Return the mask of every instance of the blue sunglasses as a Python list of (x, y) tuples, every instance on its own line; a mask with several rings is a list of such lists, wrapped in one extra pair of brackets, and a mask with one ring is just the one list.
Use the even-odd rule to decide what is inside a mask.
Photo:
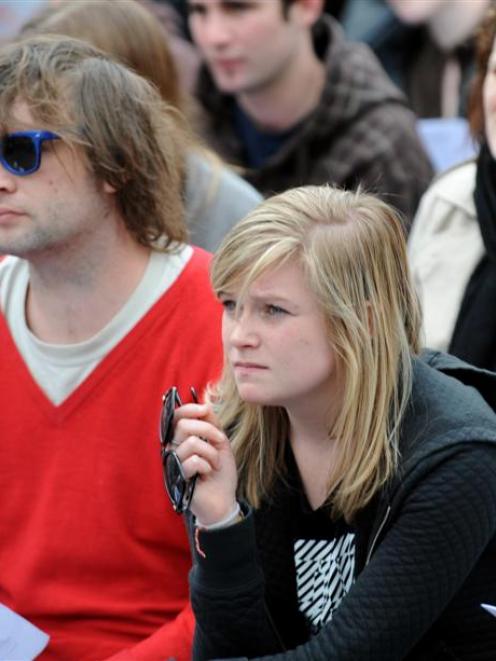
[(3, 135), (0, 139), (0, 162), (5, 169), (15, 175), (20, 176), (25, 176), (33, 173), (39, 169), (41, 161), (41, 146), (44, 141), (60, 139), (58, 135), (49, 131), (21, 131)]

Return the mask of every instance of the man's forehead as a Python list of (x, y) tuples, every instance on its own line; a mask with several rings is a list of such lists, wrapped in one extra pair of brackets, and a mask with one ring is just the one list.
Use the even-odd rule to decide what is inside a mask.
[(7, 116), (2, 123), (6, 125), (6, 128), (10, 131), (21, 129), (40, 128), (36, 123), (36, 119), (35, 119), (27, 101), (20, 99), (16, 99), (11, 105), (7, 112)]
[(187, 0), (187, 5), (190, 7), (207, 7), (216, 5), (227, 8), (236, 8), (244, 5), (248, 6), (261, 4), (267, 2), (279, 3), (281, 0)]

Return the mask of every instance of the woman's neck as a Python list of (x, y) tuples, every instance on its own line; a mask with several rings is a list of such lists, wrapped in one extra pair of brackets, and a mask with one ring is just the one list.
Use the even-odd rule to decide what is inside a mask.
[(323, 422), (310, 422), (305, 425), (290, 425), (290, 444), (307, 499), (314, 510), (322, 506), (327, 499), (336, 448), (336, 441), (330, 437), (328, 425)]

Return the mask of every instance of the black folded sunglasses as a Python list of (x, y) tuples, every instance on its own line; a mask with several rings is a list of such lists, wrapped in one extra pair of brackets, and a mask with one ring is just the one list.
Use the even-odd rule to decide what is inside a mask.
[[(197, 475), (188, 480), (184, 474), (181, 462), (173, 449), (168, 449), (173, 440), (174, 430), (173, 422), (175, 409), (182, 404), (177, 388), (173, 385), (163, 397), (163, 403), (161, 415), (159, 432), (161, 447), (161, 453), (165, 488), (174, 509), (179, 515), (189, 510), (195, 487)], [(195, 389), (191, 386), (190, 390), (193, 402), (198, 403), (198, 397)]]

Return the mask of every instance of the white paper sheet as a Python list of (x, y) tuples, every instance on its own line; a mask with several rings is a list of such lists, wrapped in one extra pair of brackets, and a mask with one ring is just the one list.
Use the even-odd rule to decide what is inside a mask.
[(50, 637), (27, 620), (4, 605), (0, 604), (0, 659), (7, 661), (31, 661), (37, 657), (47, 645)]

